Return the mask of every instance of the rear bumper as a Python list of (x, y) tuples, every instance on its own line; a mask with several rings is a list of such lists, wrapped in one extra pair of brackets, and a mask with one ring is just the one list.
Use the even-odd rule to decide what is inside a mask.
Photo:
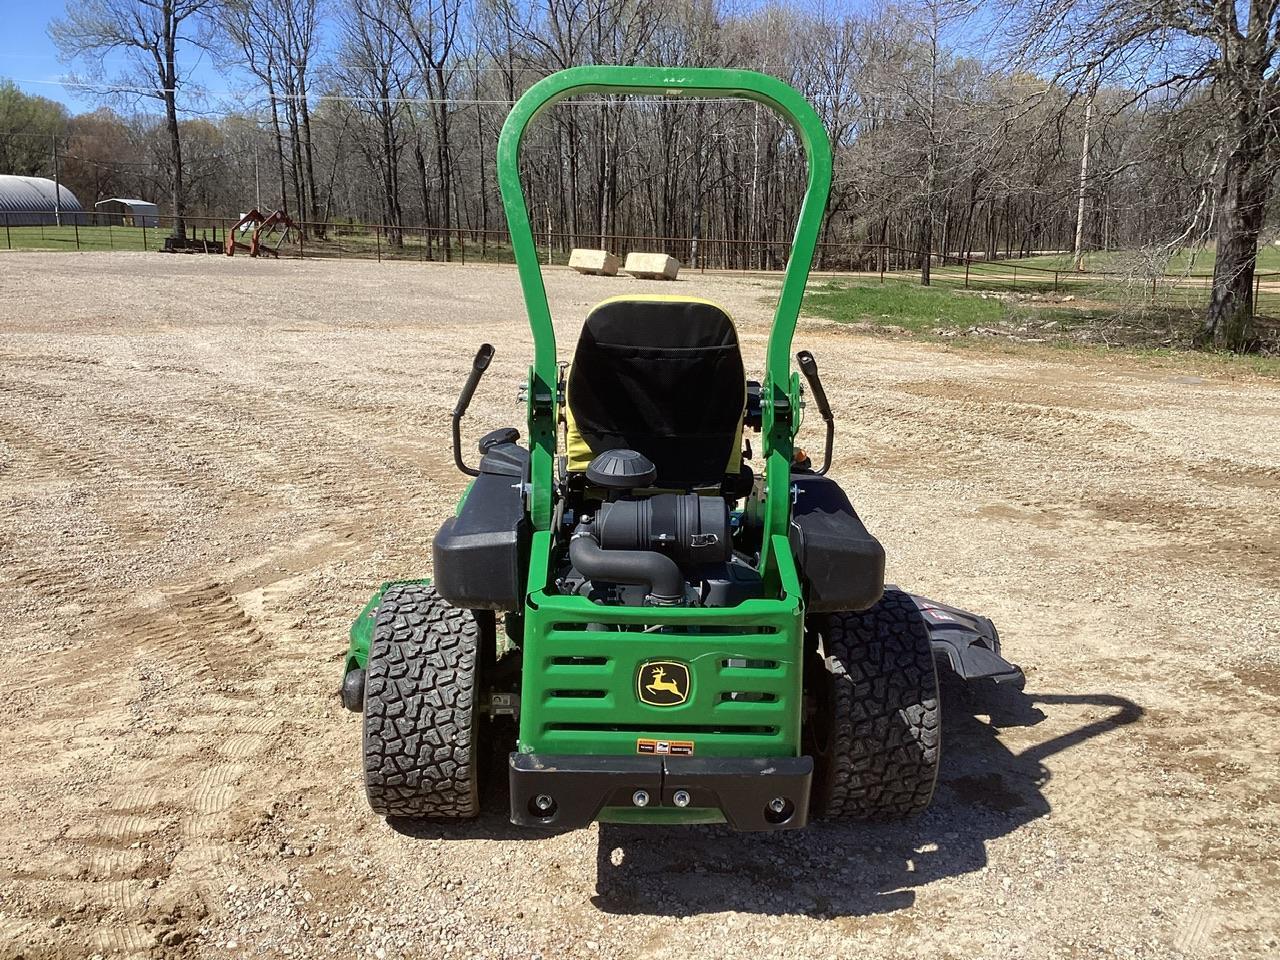
[[(547, 755), (514, 753), (510, 755), (511, 822), (520, 825), (572, 830), (592, 823), (606, 807), (628, 809), (638, 815), (648, 811), (656, 822), (662, 822), (665, 814), (697, 810), (719, 810), (728, 826), (745, 831), (795, 829), (806, 825), (814, 761), (809, 757), (779, 758)], [(544, 811), (535, 804), (538, 797), (550, 797), (553, 806)], [(649, 801), (641, 808), (633, 802), (637, 791), (643, 791)], [(770, 803), (779, 797), (784, 801), (782, 813), (771, 810)], [(676, 804), (675, 798), (680, 791), (689, 795), (684, 808)]]

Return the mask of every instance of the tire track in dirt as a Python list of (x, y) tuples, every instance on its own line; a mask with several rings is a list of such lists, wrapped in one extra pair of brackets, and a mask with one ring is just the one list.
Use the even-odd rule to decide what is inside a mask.
[[(227, 866), (228, 842), (242, 826), (236, 812), (239, 784), (252, 764), (261, 764), (274, 748), (282, 721), (258, 716), (251, 703), (229, 699), (218, 691), (228, 684), (251, 686), (269, 644), (260, 626), (221, 583), (208, 579), (167, 586), (93, 622), (90, 632), (101, 641), (113, 638), (128, 669), (172, 678), (150, 694), (149, 713), (182, 704), (182, 718), (169, 729), (127, 731), (129, 706), (118, 698), (113, 711), (97, 711), (95, 726), (121, 730), (113, 752), (101, 760), (108, 789), (101, 797), (98, 815), (80, 824), (69, 839), (86, 877), (65, 893), (68, 902), (84, 896), (105, 913), (91, 940), (97, 949), (132, 956), (148, 955), (156, 947), (156, 930), (129, 918), (159, 913), (162, 933), (206, 912), (234, 874)], [(47, 715), (77, 717), (86, 698), (95, 701), (111, 693), (119, 673), (100, 671), (100, 651), (94, 647), (61, 655), (48, 676), (79, 678), (63, 706)], [(153, 904), (157, 889), (153, 880), (166, 878), (177, 868), (189, 890), (176, 904)], [(144, 750), (150, 758), (139, 767), (136, 757)]]

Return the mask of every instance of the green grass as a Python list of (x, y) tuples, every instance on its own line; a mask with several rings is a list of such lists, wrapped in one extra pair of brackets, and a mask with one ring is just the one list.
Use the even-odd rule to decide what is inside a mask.
[[(1211, 275), (1214, 267), (1215, 251), (1213, 246), (1200, 250), (1180, 250), (1172, 256), (1165, 270), (1167, 274), (1179, 275), (1190, 272), (1195, 275)], [(1086, 255), (1085, 266), (1087, 270), (1127, 272), (1136, 258), (1136, 251), (1094, 251)], [(1014, 265), (1060, 271), (1073, 271), (1073, 254), (1061, 254), (1051, 254), (995, 262), (989, 266)], [(1280, 272), (1280, 248), (1271, 243), (1260, 246), (1256, 270), (1263, 273)]]
[(165, 228), (146, 228), (145, 233), (142, 228), (116, 226), (26, 226), (0, 227), (0, 249), (72, 251), (107, 251), (112, 250), (135, 251), (160, 249), (169, 230)]
[(873, 324), (898, 326), (916, 333), (925, 333), (940, 327), (964, 328), (994, 324), (1003, 321), (1006, 312), (1003, 304), (998, 300), (960, 294), (946, 288), (927, 288), (901, 283), (849, 282), (837, 281), (807, 290), (803, 307), (809, 313), (841, 322), (868, 322)]
[[(1078, 306), (1050, 296), (1042, 300), (983, 298), (981, 294), (938, 283), (927, 289), (902, 280), (886, 282), (839, 280), (815, 283), (806, 291), (803, 313), (841, 322), (864, 324), (890, 332), (896, 327), (924, 340), (942, 336), (952, 345), (1012, 350), (1045, 347), (1091, 352), (1121, 349), (1127, 353), (1173, 362), (1180, 357), (1193, 365), (1202, 363), (1224, 373), (1235, 372), (1280, 377), (1280, 357), (1209, 354), (1187, 350), (1200, 318), (1200, 309), (1170, 304), (1130, 304), (1123, 311), (1103, 300)], [(1010, 337), (964, 337), (950, 333), (976, 327), (1006, 331)], [(1176, 346), (1159, 346), (1172, 341)]]
[[(1180, 279), (1177, 275), (1153, 285), (1147, 280), (1074, 273), (1069, 270), (1054, 272), (1028, 268), (1021, 260), (989, 263), (974, 263), (967, 269), (961, 265), (932, 270), (932, 288), (1016, 294), (1023, 298), (1041, 297), (1047, 300), (1069, 298), (1112, 315), (1139, 315), (1147, 313), (1198, 312), (1205, 310), (1210, 294), (1210, 283), (1204, 279)], [(1255, 307), (1260, 317), (1280, 318), (1280, 293), (1270, 284), (1259, 288)], [(919, 278), (915, 271), (887, 275), (886, 286), (916, 286)]]
[[(1040, 290), (1035, 284), (988, 284), (972, 273), (970, 289), (963, 290), (951, 274), (935, 274), (932, 287), (920, 287), (914, 277), (895, 277), (882, 284), (872, 280), (847, 281), (837, 280), (809, 287), (803, 307), (810, 314), (842, 322), (860, 322), (883, 326), (896, 326), (917, 334), (939, 330), (1054, 323), (1061, 332), (1119, 320), (1155, 330), (1195, 323), (1199, 316), (1199, 307), (1172, 302), (1126, 302), (1121, 309), (1122, 295), (1115, 290), (1062, 287), (1055, 298), (1051, 283), (1043, 298), (1029, 299)], [(1023, 296), (1016, 298), (982, 297), (982, 291), (1000, 292), (1012, 290)], [(1075, 294), (1081, 304), (1062, 302), (1062, 296)]]

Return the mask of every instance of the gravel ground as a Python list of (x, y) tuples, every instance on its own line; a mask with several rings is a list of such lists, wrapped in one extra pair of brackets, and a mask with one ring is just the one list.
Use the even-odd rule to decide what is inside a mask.
[[(299, 262), (128, 254), (0, 255), (0, 618), (0, 752), (0, 957), (163, 956), (515, 957), (1226, 958), (1280, 955), (1280, 764), (1280, 385), (1200, 358), (1161, 360), (1004, 347), (965, 349), (857, 335), (834, 325), (806, 320), (796, 342), (817, 354), (842, 425), (835, 470), (888, 550), (891, 580), (992, 616), (1029, 676), (1025, 694), (945, 688), (945, 758), (935, 806), (909, 825), (857, 828), (822, 825), (784, 836), (734, 835), (721, 828), (642, 829), (607, 826), (554, 836), (523, 834), (504, 821), (500, 758), (485, 815), (462, 828), (385, 823), (367, 812), (358, 769), (359, 720), (335, 700), (347, 625), (377, 580), (428, 574), (430, 539), (464, 484), (449, 462), (447, 417), (476, 343), (488, 338), (500, 351), (472, 409), (470, 432), (520, 421), (515, 391), (532, 352), (511, 268)], [(752, 371), (761, 365), (771, 281), (696, 277), (673, 288), (718, 298), (738, 316)], [(591, 302), (642, 285), (548, 272), (565, 347)]]

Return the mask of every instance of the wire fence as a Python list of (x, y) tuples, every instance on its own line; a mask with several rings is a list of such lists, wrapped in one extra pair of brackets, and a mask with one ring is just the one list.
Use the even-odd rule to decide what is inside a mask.
[[(1212, 286), (1212, 273), (1183, 271), (1153, 272), (1147, 268), (1074, 270), (1070, 267), (1029, 263), (1015, 254), (989, 259), (968, 254), (931, 254), (931, 286), (1097, 305), (1103, 307), (1202, 311), (1208, 304)], [(286, 232), (278, 229), (262, 235), (262, 255), (284, 258), (475, 263), (510, 263), (514, 261), (508, 231), (327, 221), (299, 223)], [(224, 254), (229, 236), (238, 242), (234, 255), (246, 256), (251, 228), (236, 231), (236, 218), (185, 217), (185, 242), (172, 240), (173, 218), (80, 212), (64, 214), (62, 225), (28, 222), (33, 214), (0, 212), (0, 235), (7, 250), (148, 251)], [(738, 272), (768, 274), (783, 270), (789, 253), (789, 241), (635, 235), (587, 235), (549, 229), (535, 231), (535, 244), (543, 264), (564, 264), (575, 246), (611, 250), (623, 257), (629, 252), (663, 252), (676, 258), (687, 272)], [(920, 251), (882, 244), (831, 240), (819, 242), (814, 256), (814, 273), (855, 278), (860, 282), (920, 284)], [(1258, 271), (1254, 277), (1255, 310), (1260, 316), (1280, 320), (1280, 271)]]
[[(301, 221), (285, 235), (279, 229), (264, 238), (265, 255), (309, 259), (331, 258), (403, 261), (514, 262), (509, 233), (504, 229), (451, 228), (338, 221)], [(623, 255), (632, 251), (669, 253), (690, 270), (781, 271), (790, 253), (790, 240), (752, 240), (628, 234), (591, 234), (548, 229), (534, 229), (535, 245), (543, 263), (564, 263), (574, 248), (608, 249)], [(52, 218), (50, 214), (0, 213), (5, 249), (170, 250), (173, 218), (85, 212), (64, 213), (62, 225), (26, 221)], [(833, 272), (906, 270), (918, 254), (894, 246), (843, 242), (821, 242), (815, 255), (814, 269)], [(247, 245), (249, 232), (236, 230), (236, 218), (185, 217), (186, 240), (178, 252), (216, 252), (224, 249), (229, 234)]]
[[(938, 265), (931, 270), (931, 286), (999, 295), (1017, 299), (1072, 304), (1077, 308), (1132, 312), (1164, 311), (1202, 314), (1208, 306), (1212, 292), (1213, 274), (1207, 272), (1173, 271), (1158, 273), (1137, 269), (1089, 269), (1077, 271), (1069, 266), (1054, 267), (1023, 263), (1016, 259), (1002, 261), (966, 260)], [(1269, 320), (1280, 320), (1280, 272), (1258, 270), (1252, 279), (1255, 314)], [(876, 278), (882, 283), (920, 283), (919, 269), (912, 271), (885, 272)]]

